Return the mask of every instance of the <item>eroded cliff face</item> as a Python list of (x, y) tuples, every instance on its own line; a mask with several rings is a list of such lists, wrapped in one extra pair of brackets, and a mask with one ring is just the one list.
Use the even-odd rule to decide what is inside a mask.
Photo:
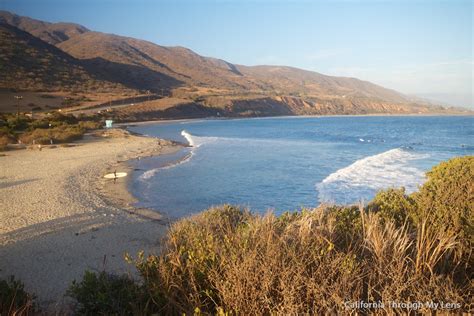
[(279, 96), (275, 97), (230, 98), (228, 99), (223, 98), (205, 101), (207, 106), (212, 108), (221, 109), (224, 116), (238, 117), (267, 116), (300, 115), (329, 115), (372, 114), (416, 114), (433, 113), (436, 109), (438, 113), (448, 113), (446, 109), (439, 107), (435, 108), (431, 106), (405, 103), (393, 104), (381, 101), (358, 99), (343, 98), (321, 99), (315, 98), (307, 99), (299, 97), (287, 96)]

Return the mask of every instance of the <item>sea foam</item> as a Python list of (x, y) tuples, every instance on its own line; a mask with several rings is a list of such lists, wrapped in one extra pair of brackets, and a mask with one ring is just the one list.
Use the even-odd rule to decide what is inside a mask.
[(160, 168), (153, 168), (155, 169), (151, 169), (144, 172), (138, 179), (143, 181), (146, 180), (150, 179), (152, 177), (158, 172)]
[(194, 147), (195, 147), (195, 143), (193, 138), (191, 134), (184, 130), (180, 132), (182, 133), (181, 134), (188, 142), (189, 146)]
[(191, 159), (193, 155), (193, 151), (191, 151), (186, 155), (184, 156), (180, 159), (174, 162), (164, 165), (160, 167), (151, 169), (146, 171), (139, 177), (137, 178), (141, 181), (145, 181), (148, 180), (154, 176), (161, 170), (164, 170), (172, 168), (187, 162)]
[(220, 137), (212, 137), (196, 136), (191, 134), (185, 130), (181, 130), (181, 135), (187, 140), (188, 144), (192, 147), (197, 148), (204, 144), (217, 141)]
[(322, 203), (354, 203), (372, 196), (379, 190), (391, 187), (405, 187), (407, 192), (412, 192), (416, 190), (418, 186), (424, 182), (425, 178), (424, 172), (410, 165), (409, 162), (414, 160), (426, 158), (428, 156), (399, 148), (395, 148), (379, 154), (360, 159), (347, 167), (340, 169), (326, 177), (322, 182), (316, 184), (316, 188), (319, 194), (319, 201)]
[(217, 140), (217, 137), (201, 137), (195, 136), (191, 134), (184, 130), (180, 133), (187, 141), (190, 147), (192, 147), (189, 153), (181, 159), (173, 163), (168, 164), (160, 167), (151, 169), (146, 171), (140, 176), (137, 178), (141, 181), (147, 181), (156, 175), (160, 170), (164, 170), (172, 168), (187, 162), (193, 157), (195, 153), (195, 149), (199, 147), (205, 143)]

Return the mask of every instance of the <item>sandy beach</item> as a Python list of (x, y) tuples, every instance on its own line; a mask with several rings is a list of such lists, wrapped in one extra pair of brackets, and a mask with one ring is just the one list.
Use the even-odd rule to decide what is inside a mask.
[(61, 146), (45, 147), (41, 150), (31, 149), (6, 151), (0, 158), (0, 197), (2, 208), (0, 215), (0, 279), (12, 275), (24, 282), (27, 290), (35, 293), (41, 305), (57, 311), (63, 308), (64, 294), (72, 280), (81, 278), (84, 270), (100, 271), (104, 270), (115, 273), (135, 273), (133, 266), (127, 265), (123, 259), (125, 252), (134, 256), (138, 251), (155, 252), (159, 250), (159, 242), (168, 224), (156, 212), (133, 208), (134, 197), (127, 191), (127, 181), (130, 175), (116, 181), (104, 179), (105, 174), (111, 172), (132, 172), (125, 162), (140, 157), (178, 151), (180, 146), (167, 141), (128, 134), (120, 130), (111, 130), (106, 135), (100, 134), (86, 136), (84, 140), (69, 147)]

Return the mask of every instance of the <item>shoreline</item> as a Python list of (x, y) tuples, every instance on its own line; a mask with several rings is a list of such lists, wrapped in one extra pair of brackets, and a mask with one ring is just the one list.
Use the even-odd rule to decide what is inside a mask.
[(141, 153), (117, 162), (104, 170), (103, 174), (112, 173), (116, 170), (120, 170), (120, 172), (126, 172), (128, 176), (121, 178), (117, 178), (115, 183), (110, 179), (101, 178), (97, 180), (98, 193), (104, 199), (108, 201), (118, 208), (130, 214), (142, 217), (149, 220), (162, 221), (165, 219), (162, 213), (158, 210), (147, 208), (139, 207), (135, 205), (138, 201), (131, 191), (130, 186), (133, 180), (134, 174), (137, 170), (131, 165), (135, 159), (139, 159), (176, 153), (184, 147), (180, 144), (167, 140), (152, 137), (130, 132), (133, 136), (147, 138), (157, 140), (161, 147), (146, 149)]
[[(137, 270), (123, 259), (125, 253), (135, 256), (141, 250), (150, 253), (159, 251), (160, 241), (167, 230), (168, 224), (161, 215), (150, 209), (137, 208), (133, 205), (136, 200), (128, 189), (128, 184), (134, 171), (127, 161), (139, 158), (175, 152), (183, 147), (179, 144), (151, 137), (137, 136), (122, 130), (115, 129), (106, 131), (97, 131), (95, 136), (89, 135), (81, 141), (65, 146), (45, 146), (42, 151), (25, 149), (8, 151), (0, 158), (2, 173), (0, 180), (0, 192), (4, 205), (10, 206), (0, 213), (0, 278), (4, 279), (11, 275), (25, 283), (25, 289), (37, 295), (37, 301), (44, 311), (61, 314), (68, 314), (68, 299), (63, 296), (73, 279), (80, 280), (86, 270), (135, 275)], [(116, 181), (104, 179), (103, 174), (115, 171), (126, 171), (129, 175)]]
[(271, 116), (240, 117), (203, 117), (197, 118), (175, 119), (164, 119), (140, 121), (120, 122), (113, 124), (118, 127), (130, 127), (150, 124), (171, 123), (191, 122), (213, 120), (223, 120), (221, 121), (229, 120), (262, 119), (292, 118), (296, 119), (301, 118), (314, 118), (337, 117), (454, 117), (465, 116), (469, 117), (474, 116), (474, 112), (472, 113), (416, 113), (396, 114), (398, 113), (391, 114), (387, 113), (373, 114), (341, 114), (319, 115), (293, 115)]

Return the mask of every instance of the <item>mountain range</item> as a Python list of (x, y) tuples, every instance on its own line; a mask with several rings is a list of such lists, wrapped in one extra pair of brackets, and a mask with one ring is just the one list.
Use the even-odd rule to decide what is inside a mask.
[[(228, 116), (303, 115), (336, 114), (417, 113), (447, 112), (445, 108), (431, 104), (356, 78), (336, 77), (286, 66), (248, 66), (233, 64), (224, 60), (202, 56), (185, 47), (165, 47), (144, 40), (92, 31), (81, 25), (70, 23), (50, 23), (16, 15), (6, 11), (0, 11), (0, 89), (10, 89), (36, 91), (59, 91), (84, 94), (95, 93), (115, 94), (117, 99), (121, 97), (146, 93), (169, 96), (183, 102), (170, 102), (177, 117), (202, 116), (221, 113)], [(149, 102), (148, 107), (136, 106), (121, 113), (134, 114), (141, 119), (164, 117), (169, 108), (158, 103)]]

